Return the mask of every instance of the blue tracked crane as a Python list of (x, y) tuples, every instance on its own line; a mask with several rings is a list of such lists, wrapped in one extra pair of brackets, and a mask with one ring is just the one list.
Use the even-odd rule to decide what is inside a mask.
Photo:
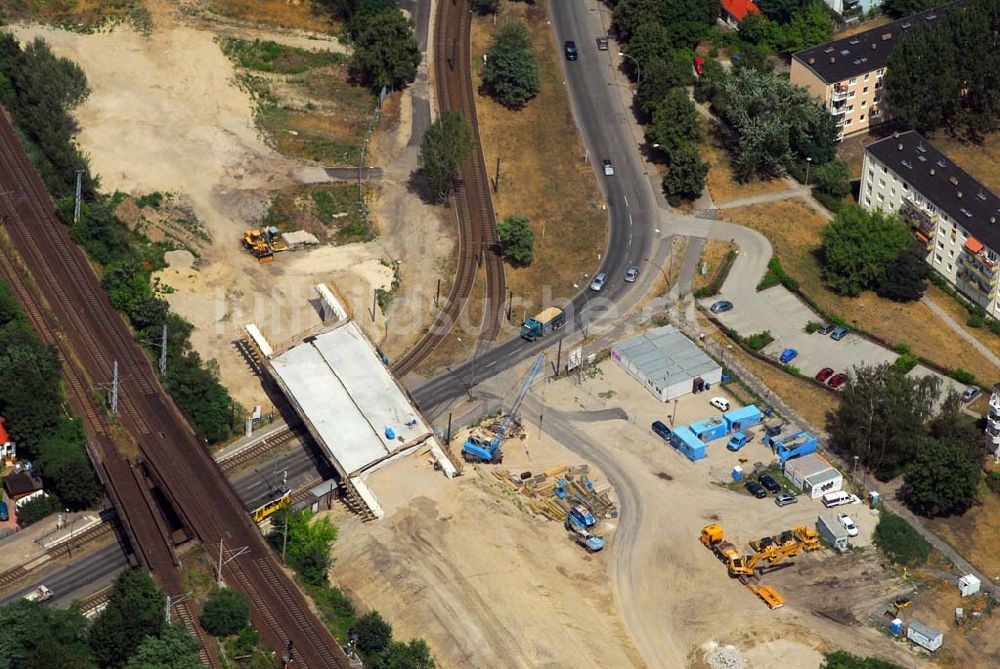
[(465, 441), (462, 451), (464, 459), (469, 462), (501, 463), (503, 456), (501, 443), (510, 425), (529, 389), (534, 378), (541, 369), (546, 355), (542, 353), (538, 357), (528, 373), (522, 385), (519, 393), (511, 408), (504, 419), (496, 435), (490, 440), (477, 436), (471, 436)]

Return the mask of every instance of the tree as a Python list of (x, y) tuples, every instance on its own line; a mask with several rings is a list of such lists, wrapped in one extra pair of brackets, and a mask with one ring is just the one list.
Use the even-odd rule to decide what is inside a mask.
[(529, 265), (533, 258), (534, 235), (527, 217), (509, 217), (497, 226), (498, 236), (505, 255), (516, 263), (523, 265)]
[(500, 103), (510, 108), (521, 108), (538, 93), (540, 86), (538, 66), (530, 47), (530, 38), (526, 25), (521, 21), (505, 21), (497, 31), (489, 48), (482, 71), (483, 86)]
[(360, 0), (358, 7), (350, 15), (348, 26), (351, 35), (358, 36), (368, 27), (374, 17), (387, 10), (399, 10), (398, 0)]
[(850, 194), (851, 188), (849, 167), (845, 161), (838, 159), (818, 166), (813, 173), (816, 186), (819, 190), (837, 199), (841, 199)]
[(950, 515), (963, 513), (972, 505), (976, 498), (981, 469), (980, 458), (973, 456), (963, 444), (926, 437), (918, 442), (914, 459), (908, 466), (904, 477), (903, 492), (907, 504), (915, 513), (930, 517)]
[(662, 24), (661, 15), (662, 0), (619, 0), (614, 6), (612, 13), (612, 26), (621, 40), (629, 42), (640, 26), (650, 24)]
[(62, 398), (60, 387), (60, 365), (55, 350), (37, 340), (28, 326), (20, 321), (12, 321), (0, 327), (0, 414), (6, 418), (8, 428), (14, 440), (25, 445), (38, 443), (53, 429), (61, 412)]
[(163, 629), (159, 637), (151, 636), (147, 637), (130, 657), (124, 669), (198, 669), (202, 666), (198, 655), (200, 648), (200, 642), (187, 631), (182, 625), (168, 624)]
[(7, 669), (98, 669), (86, 640), (87, 620), (76, 608), (61, 609), (33, 602), (16, 600), (11, 604), (0, 607), (0, 667)]
[(709, 163), (701, 161), (697, 146), (688, 143), (678, 147), (672, 153), (668, 172), (664, 177), (662, 185), (665, 195), (672, 206), (678, 206), (681, 200), (693, 200), (701, 195), (709, 168)]
[(965, 78), (957, 76), (953, 66), (956, 59), (955, 51), (958, 47), (941, 24), (933, 29), (927, 26), (918, 26), (902, 35), (888, 60), (884, 80), (884, 103), (886, 111), (903, 126), (925, 132), (939, 127), (954, 116)]
[(383, 87), (394, 89), (399, 88), (414, 79), (421, 57), (419, 46), (413, 36), (413, 24), (398, 10), (385, 10), (371, 17), (364, 29), (358, 36), (355, 43), (355, 49), (350, 61), (350, 68), (353, 75), (360, 83), (377, 91)]
[(919, 245), (913, 244), (908, 248), (904, 249), (887, 267), (884, 275), (877, 283), (875, 289), (877, 294), (881, 297), (900, 302), (909, 302), (919, 300), (926, 290), (931, 270), (925, 259), (927, 255), (926, 249)]
[[(312, 513), (307, 509), (297, 511), (286, 507), (274, 515), (274, 528), (268, 536), (269, 542), (279, 551), (285, 550), (287, 563), (296, 570), (306, 583), (316, 586), (328, 585), (327, 573), (331, 563), (330, 548), (337, 535), (337, 529), (327, 517), (311, 521)], [(286, 544), (285, 534), (286, 522), (288, 535)]]
[(794, 16), (803, 10), (813, 0), (760, 0), (756, 4), (764, 15), (782, 25), (786, 24), (792, 20)]
[(911, 15), (942, 4), (937, 0), (883, 0), (881, 6), (884, 12), (894, 17), (899, 18)]
[(357, 634), (357, 648), (366, 656), (372, 656), (387, 648), (392, 638), (392, 626), (384, 620), (378, 612), (373, 610), (360, 617), (357, 621), (353, 631)]
[(210, 594), (204, 606), (200, 620), (201, 626), (212, 635), (216, 637), (225, 637), (235, 634), (248, 625), (249, 619), (249, 608), (245, 598), (241, 593), (227, 588), (215, 588)]
[(823, 2), (814, 1), (803, 10), (797, 13), (789, 23), (783, 27), (781, 46), (786, 51), (793, 52), (814, 46), (829, 41), (832, 30), (832, 22), (826, 6)]
[(826, 655), (820, 669), (904, 669), (899, 665), (879, 658), (871, 657), (863, 657), (857, 656), (845, 651), (839, 650)]
[(377, 655), (371, 665), (373, 669), (432, 669), (436, 666), (426, 642), (422, 639), (414, 639), (407, 643), (396, 641), (391, 641), (384, 651)]
[(707, 102), (712, 106), (713, 110), (717, 109), (722, 101), (723, 85), (725, 80), (728, 75), (720, 63), (715, 58), (706, 58), (702, 67), (702, 73), (697, 79), (694, 85), (694, 99), (698, 102)]
[(677, 46), (694, 46), (708, 31), (718, 17), (720, 10), (720, 0), (672, 0), (668, 3), (661, 0), (619, 0), (614, 7), (612, 15), (612, 24), (619, 37), (625, 42), (629, 42), (641, 25), (653, 23), (661, 25), (667, 30), (671, 43)]
[(670, 157), (685, 144), (697, 145), (703, 138), (703, 134), (700, 114), (684, 88), (672, 88), (657, 106), (653, 113), (652, 124), (647, 127), (645, 135), (646, 141)]
[(635, 100), (635, 104), (641, 121), (645, 122), (651, 119), (656, 108), (668, 95), (672, 89), (685, 85), (691, 78), (690, 70), (691, 66), (690, 58), (684, 57), (681, 63), (674, 53), (668, 55), (670, 60), (659, 57), (653, 57), (641, 70), (642, 77), (638, 82)]
[(861, 464), (869, 469), (881, 480), (887, 480), (900, 473), (916, 452), (916, 443), (924, 436), (924, 423), (932, 414), (932, 409), (939, 393), (940, 378), (925, 375), (915, 379), (898, 373), (887, 362), (877, 366), (861, 366), (848, 373), (849, 381), (842, 389), (840, 404), (828, 421), (831, 447), (845, 457), (858, 456)]
[(894, 214), (887, 214), (878, 210), (867, 210), (855, 205), (842, 208), (823, 232), (823, 256), (825, 281), (835, 292), (855, 297), (865, 290), (874, 288), (886, 275), (888, 266), (912, 243), (910, 234)]
[(762, 46), (773, 51), (780, 48), (784, 41), (784, 36), (781, 26), (776, 22), (762, 14), (748, 12), (738, 26), (738, 34), (743, 41), (754, 45)]
[(59, 507), (56, 499), (52, 495), (44, 494), (21, 504), (16, 510), (17, 522), (22, 529), (33, 524), (55, 512)]
[(475, 11), (481, 15), (498, 12), (502, 0), (472, 0), (472, 5)]
[(97, 618), (90, 630), (89, 641), (95, 657), (101, 666), (122, 667), (148, 636), (158, 637), (163, 629), (165, 596), (147, 572), (134, 569), (123, 572), (114, 583), (107, 608)]
[(444, 112), (426, 131), (421, 141), (419, 157), (419, 171), (429, 187), (433, 200), (444, 201), (460, 178), (461, 162), (474, 150), (474, 142), (471, 130), (459, 112)]
[(659, 23), (646, 23), (639, 26), (630, 40), (626, 51), (631, 58), (638, 62), (640, 72), (636, 71), (635, 63), (627, 58), (622, 64), (633, 79), (637, 79), (639, 74), (646, 74), (646, 66), (654, 59), (658, 58), (663, 59), (665, 55), (671, 52), (673, 48), (669, 33), (665, 27)]
[(912, 567), (924, 564), (929, 556), (931, 545), (907, 522), (896, 514), (886, 511), (881, 511), (875, 532), (875, 542), (878, 547), (883, 550), (891, 561), (903, 566)]

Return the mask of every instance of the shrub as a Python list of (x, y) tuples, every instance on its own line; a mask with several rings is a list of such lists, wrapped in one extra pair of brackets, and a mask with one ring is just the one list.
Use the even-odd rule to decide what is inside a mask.
[(26, 502), (16, 509), (16, 513), (18, 524), (22, 529), (46, 517), (58, 509), (55, 498), (49, 495), (43, 495)]
[(354, 630), (357, 635), (357, 645), (359, 650), (366, 655), (373, 655), (384, 650), (392, 639), (392, 626), (385, 621), (377, 611), (370, 611), (358, 619)]
[(744, 342), (752, 351), (759, 351), (774, 341), (772, 334), (768, 329), (760, 333), (753, 334), (745, 338)]
[(894, 361), (892, 365), (895, 370), (904, 375), (908, 373), (919, 364), (919, 358), (913, 354), (907, 353), (903, 353)]
[(530, 264), (533, 258), (534, 235), (527, 217), (508, 217), (497, 226), (497, 233), (503, 249), (503, 253), (515, 263), (523, 265)]
[(885, 553), (888, 558), (898, 564), (909, 567), (918, 566), (926, 562), (930, 552), (931, 546), (912, 526), (899, 516), (890, 512), (884, 511), (876, 527), (875, 534), (875, 542)]
[(237, 633), (248, 625), (249, 619), (249, 609), (245, 597), (240, 593), (227, 588), (216, 588), (211, 593), (204, 606), (200, 620), (201, 626), (212, 635), (216, 637), (226, 637)]
[(808, 334), (812, 334), (818, 331), (821, 327), (821, 323), (814, 321), (808, 321), (805, 327), (805, 332)]
[(895, 663), (874, 657), (863, 657), (854, 655), (846, 651), (839, 650), (826, 655), (820, 669), (903, 669), (901, 666)]
[(982, 328), (984, 324), (984, 319), (980, 315), (976, 314), (972, 314), (967, 318), (966, 323), (967, 325), (973, 328)]
[(486, 54), (482, 72), (483, 86), (496, 100), (505, 106), (514, 109), (520, 108), (537, 95), (540, 88), (539, 68), (531, 49), (530, 38), (526, 25), (521, 21), (506, 21), (498, 29)]
[(796, 280), (786, 273), (777, 257), (772, 257), (768, 263), (768, 271), (757, 286), (758, 291), (764, 290), (780, 283), (782, 285), (791, 292), (797, 292), (799, 288), (799, 284)]
[(988, 488), (995, 493), (1000, 494), (1000, 471), (991, 471), (986, 478), (986, 483)]
[(720, 290), (737, 255), (735, 249), (730, 249), (725, 257), (721, 266), (710, 284), (698, 289), (693, 292), (694, 297), (700, 299), (716, 295)]
[(961, 383), (969, 385), (973, 384), (975, 381), (975, 375), (968, 371), (961, 368), (956, 368), (949, 371), (950, 376)]

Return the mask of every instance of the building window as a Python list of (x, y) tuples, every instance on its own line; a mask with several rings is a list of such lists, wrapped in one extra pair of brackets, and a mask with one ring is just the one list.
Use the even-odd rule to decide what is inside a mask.
[(879, 184), (881, 189), (884, 189), (886, 184), (885, 180), (884, 179), (880, 179)]
[(949, 271), (949, 272), (953, 271), (953, 267), (952, 263), (948, 263), (947, 268)]
[(891, 194), (894, 198), (896, 194), (896, 190), (895, 188), (891, 188)]
[(873, 169), (869, 169), (869, 176), (870, 178), (874, 178), (874, 171)]
[(883, 75), (884, 72), (884, 68), (881, 68), (877, 70), (877, 75), (879, 76)]
[(909, 185), (905, 182), (903, 182), (903, 190), (905, 191), (909, 191)]
[(863, 108), (867, 107), (867, 101), (862, 101), (861, 106), (861, 108)]
[(881, 165), (881, 170), (883, 174), (887, 173), (887, 168), (883, 165), (882, 167)]
[(853, 122), (853, 120), (848, 118), (844, 124), (846, 126), (850, 126)]
[(884, 194), (880, 193), (878, 195), (878, 199), (880, 203), (883, 202), (884, 202)]
[(849, 79), (848, 83), (851, 85), (856, 84), (857, 80), (857, 78), (856, 77)]
[(954, 250), (952, 249), (953, 250), (949, 250), (949, 258), (954, 258)]
[(943, 242), (939, 241), (937, 243), (938, 248), (943, 250), (944, 246)]
[(874, 97), (872, 102), (874, 106), (875, 105), (878, 105), (880, 102), (880, 98), (881, 97), (877, 96), (875, 97)]
[(864, 87), (863, 89), (863, 93), (868, 93), (869, 88), (868, 87)]
[(864, 80), (867, 81), (869, 80), (870, 74), (871, 73), (866, 73), (864, 76)]
[(870, 193), (872, 190), (872, 183), (869, 181), (867, 185), (867, 189)]
[(866, 204), (869, 208), (871, 206), (872, 202), (871, 203), (871, 198), (870, 196), (866, 196)]
[(936, 263), (940, 264), (942, 262), (942, 258), (940, 254), (936, 254), (935, 259)]
[(848, 98), (851, 99), (855, 97), (856, 93), (855, 91), (851, 91), (848, 95)]

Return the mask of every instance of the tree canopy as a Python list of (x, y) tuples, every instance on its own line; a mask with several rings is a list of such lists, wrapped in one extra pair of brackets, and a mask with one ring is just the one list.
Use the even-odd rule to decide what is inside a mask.
[(613, 6), (612, 23), (619, 37), (624, 41), (629, 42), (641, 26), (650, 23), (656, 23), (667, 29), (671, 43), (677, 46), (693, 47), (708, 31), (720, 14), (720, 0), (672, 0), (668, 3), (661, 0), (620, 0)]
[(62, 609), (22, 600), (0, 608), (0, 669), (97, 669), (87, 640), (87, 620), (77, 609)]
[(534, 233), (529, 224), (529, 219), (525, 217), (509, 217), (497, 225), (498, 236), (505, 256), (511, 259), (514, 263), (524, 265), (530, 264), (533, 258)]
[(704, 188), (704, 184), (710, 165), (702, 161), (697, 146), (690, 143), (685, 143), (673, 151), (670, 156), (668, 171), (664, 177), (662, 183), (664, 194), (672, 206), (678, 206), (682, 200), (694, 200), (700, 196)]
[(859, 295), (862, 291), (875, 288), (886, 276), (888, 268), (912, 242), (911, 235), (894, 214), (887, 214), (878, 210), (868, 210), (855, 205), (841, 208), (832, 221), (823, 231), (823, 257), (825, 282), (836, 292), (852, 296)]
[(930, 265), (925, 261), (927, 250), (918, 244), (912, 244), (904, 250), (887, 267), (884, 275), (877, 283), (875, 289), (879, 296), (899, 302), (909, 302), (919, 300), (926, 290), (931, 271)]
[(433, 669), (436, 665), (431, 655), (427, 643), (422, 639), (413, 639), (406, 643), (393, 640), (383, 651), (375, 656), (371, 663), (372, 669)]
[(377, 91), (383, 87), (397, 90), (414, 79), (421, 57), (419, 46), (413, 36), (413, 24), (398, 9), (386, 9), (372, 16), (356, 39), (353, 54), (350, 61), (350, 68), (355, 78), (361, 83)]
[(164, 626), (159, 637), (151, 636), (147, 637), (130, 657), (124, 669), (198, 669), (202, 666), (198, 654), (201, 647), (200, 641), (190, 634), (187, 629), (177, 623)]
[(965, 513), (976, 499), (981, 470), (979, 448), (973, 453), (968, 444), (926, 437), (918, 441), (914, 458), (907, 468), (902, 489), (907, 505), (915, 512), (928, 517), (942, 516)]
[(210, 594), (203, 608), (200, 620), (201, 626), (212, 635), (216, 637), (226, 637), (237, 633), (248, 625), (249, 619), (249, 608), (245, 598), (241, 593), (228, 588), (216, 588)]
[(124, 572), (117, 578), (112, 588), (108, 606), (95, 621), (89, 632), (90, 645), (99, 665), (109, 667), (122, 667), (149, 636), (158, 637), (164, 626), (165, 596), (147, 572), (133, 569)]
[[(336, 526), (326, 517), (313, 520), (309, 509), (295, 510), (285, 507), (273, 516), (273, 529), (268, 536), (269, 542), (280, 552), (285, 548), (287, 564), (297, 571), (303, 580), (310, 585), (321, 586), (328, 584), (327, 573), (331, 564), (330, 548), (338, 533)], [(287, 546), (284, 535), (287, 520)]]
[(357, 648), (367, 656), (372, 656), (387, 648), (392, 638), (392, 626), (376, 611), (371, 611), (357, 619), (354, 630), (357, 636)]
[(521, 108), (538, 93), (540, 86), (538, 65), (532, 52), (529, 33), (524, 21), (512, 20), (505, 22), (498, 28), (486, 53), (482, 73), (483, 86), (499, 103), (511, 108)]
[(452, 111), (443, 113), (426, 131), (421, 141), (419, 156), (419, 171), (427, 184), (433, 199), (440, 202), (446, 200), (460, 178), (462, 161), (470, 154), (475, 147), (471, 130), (460, 113)]
[(703, 138), (701, 118), (693, 102), (685, 89), (677, 87), (669, 90), (666, 95), (655, 108), (652, 117), (652, 124), (646, 128), (646, 141), (669, 157), (687, 144), (697, 145)]

